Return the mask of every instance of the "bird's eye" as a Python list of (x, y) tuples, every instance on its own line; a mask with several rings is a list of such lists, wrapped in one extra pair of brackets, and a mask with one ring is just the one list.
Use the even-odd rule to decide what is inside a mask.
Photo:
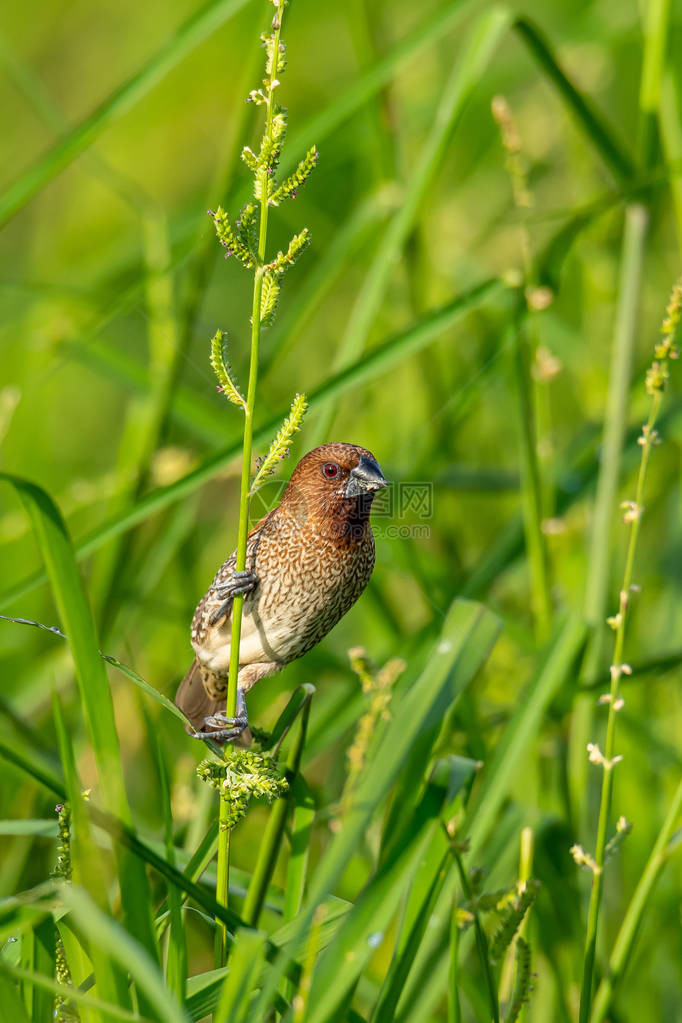
[(335, 463), (329, 462), (325, 463), (322, 470), (325, 477), (329, 480), (333, 480), (338, 476), (339, 472), (339, 466)]

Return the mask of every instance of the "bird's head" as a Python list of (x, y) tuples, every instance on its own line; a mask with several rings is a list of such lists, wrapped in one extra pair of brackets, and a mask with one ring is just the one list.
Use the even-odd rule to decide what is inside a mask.
[(315, 447), (300, 460), (283, 495), (281, 506), (296, 512), (298, 519), (304, 517), (319, 527), (326, 526), (346, 536), (349, 528), (363, 530), (368, 518), (374, 496), (377, 491), (386, 487), (387, 483), (373, 454), (365, 448), (348, 443), (334, 442)]

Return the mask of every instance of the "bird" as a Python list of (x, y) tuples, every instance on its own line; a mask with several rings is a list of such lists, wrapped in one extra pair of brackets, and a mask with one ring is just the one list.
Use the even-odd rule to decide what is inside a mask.
[[(277, 506), (255, 524), (248, 535), (245, 570), (236, 571), (236, 552), (225, 560), (196, 609), (191, 625), (191, 643), (196, 657), (176, 693), (176, 703), (189, 721), (188, 732), (197, 738), (222, 744), (235, 740), (246, 746), (250, 740), (245, 695), (260, 679), (273, 675), (317, 645), (356, 602), (369, 582), (375, 564), (375, 543), (369, 520), (374, 495), (388, 484), (372, 452), (353, 443), (331, 442), (312, 449), (297, 464)], [(226, 701), (233, 604), (236, 595), (244, 595), (235, 717), (226, 716)]]

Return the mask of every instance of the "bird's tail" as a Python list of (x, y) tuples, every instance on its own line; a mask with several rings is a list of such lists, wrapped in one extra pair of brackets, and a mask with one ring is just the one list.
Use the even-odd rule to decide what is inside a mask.
[(225, 699), (217, 701), (209, 696), (204, 687), (202, 679), (199, 661), (195, 658), (191, 666), (180, 685), (176, 694), (175, 701), (180, 710), (184, 713), (196, 730), (206, 730), (205, 718), (225, 709)]
[[(195, 658), (191, 666), (176, 692), (175, 703), (188, 719), (195, 730), (205, 732), (220, 731), (220, 726), (206, 724), (205, 719), (219, 712), (225, 712), (226, 706), (226, 697), (216, 700), (210, 697), (204, 688), (199, 661)], [(234, 746), (243, 747), (250, 747), (252, 740), (252, 735), (248, 726), (237, 738)], [(186, 726), (187, 733), (192, 734), (191, 728)]]

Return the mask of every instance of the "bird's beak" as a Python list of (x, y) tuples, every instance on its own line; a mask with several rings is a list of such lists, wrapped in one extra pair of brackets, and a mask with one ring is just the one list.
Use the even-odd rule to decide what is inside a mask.
[(346, 498), (358, 497), (363, 494), (370, 493), (386, 487), (387, 483), (378, 464), (372, 459), (362, 455), (359, 462), (351, 471), (345, 493)]

